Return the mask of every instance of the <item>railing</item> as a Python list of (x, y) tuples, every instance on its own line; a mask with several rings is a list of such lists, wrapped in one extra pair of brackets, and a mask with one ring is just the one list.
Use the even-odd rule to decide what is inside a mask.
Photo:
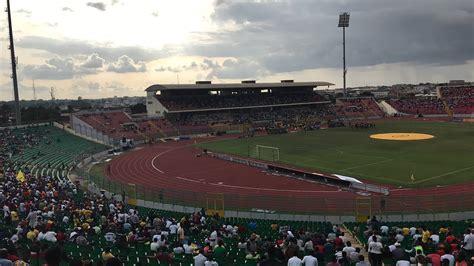
[[(255, 212), (275, 214), (284, 214), (350, 216), (355, 217), (357, 208), (356, 198), (361, 196), (354, 193), (342, 193), (335, 191), (307, 194), (289, 193), (277, 195), (270, 194), (263, 191), (257, 191), (253, 194), (247, 194), (227, 193), (223, 194), (226, 211)], [(408, 196), (402, 194), (385, 196), (376, 194), (370, 195), (371, 203), (371, 214), (388, 217), (393, 216), (406, 216), (415, 219), (413, 215), (428, 217), (446, 214), (441, 217), (449, 217), (446, 213), (465, 213), (474, 219), (474, 192), (474, 184), (466, 185), (470, 190), (447, 192), (433, 187), (433, 193)], [(186, 206), (194, 208), (207, 207), (208, 195), (204, 192), (178, 190), (171, 188), (164, 188), (123, 183), (117, 180), (112, 180), (100, 174), (94, 174), (88, 175), (84, 173), (85, 178), (88, 182), (113, 193), (144, 201), (155, 202), (161, 204), (170, 204)], [(385, 201), (382, 207), (382, 197)], [(462, 217), (460, 214), (455, 217)]]

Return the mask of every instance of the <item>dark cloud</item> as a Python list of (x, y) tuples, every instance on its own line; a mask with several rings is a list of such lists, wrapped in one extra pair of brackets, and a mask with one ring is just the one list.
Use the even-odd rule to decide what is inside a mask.
[[(134, 46), (110, 47), (106, 45), (95, 44), (76, 40), (63, 40), (37, 36), (27, 36), (20, 39), (16, 42), (16, 46), (23, 48), (42, 50), (64, 57), (70, 56), (73, 57), (84, 55), (89, 55), (95, 53), (99, 54), (103, 58), (108, 61), (114, 61), (119, 57), (125, 54), (134, 59), (135, 60), (147, 62), (161, 58), (165, 55), (165, 52), (150, 49), (146, 49)], [(173, 47), (165, 47), (166, 55), (173, 53)]]
[(62, 11), (74, 12), (74, 10), (69, 7), (64, 7), (63, 6)]
[(90, 7), (96, 8), (97, 9), (101, 11), (105, 11), (106, 10), (106, 6), (105, 3), (101, 2), (88, 2), (86, 5)]
[[(360, 0), (356, 1), (304, 1), (282, 2), (265, 1), (257, 2), (227, 1), (217, 1), (212, 19), (222, 30), (215, 32), (200, 32), (193, 35), (199, 42), (191, 44), (185, 48), (187, 54), (211, 57), (231, 57), (240, 58), (238, 62), (252, 62), (273, 73), (304, 70), (305, 69), (341, 67), (342, 63), (342, 29), (337, 27), (339, 13), (346, 10), (351, 12), (350, 27), (346, 30), (347, 58), (347, 66), (367, 66), (385, 63), (412, 62), (418, 64), (430, 64), (434, 63), (442, 65), (461, 64), (474, 57), (474, 6), (471, 0), (462, 0), (451, 2), (439, 0), (402, 1), (378, 0)], [(214, 72), (223, 76), (224, 72)]]
[(119, 73), (140, 72), (145, 72), (146, 70), (146, 65), (145, 63), (140, 61), (136, 62), (131, 58), (126, 55), (121, 55), (116, 62), (110, 64), (107, 69), (109, 71)]

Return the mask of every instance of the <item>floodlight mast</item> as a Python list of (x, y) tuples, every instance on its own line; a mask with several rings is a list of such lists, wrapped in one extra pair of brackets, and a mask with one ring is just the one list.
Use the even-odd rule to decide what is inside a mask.
[(12, 75), (11, 76), (13, 84), (15, 105), (15, 111), (16, 125), (21, 125), (21, 114), (18, 87), (17, 74), (16, 70), (17, 66), (17, 59), (15, 55), (14, 44), (13, 32), (12, 27), (12, 23), (10, 6), (10, 2), (11, 1), (7, 0), (7, 9), (6, 11), (8, 15), (9, 37), (10, 44), (9, 47), (11, 54)]
[(346, 85), (346, 71), (347, 73), (345, 58), (345, 28), (348, 27), (349, 27), (349, 22), (350, 14), (346, 12), (343, 13), (339, 15), (339, 20), (338, 27), (342, 27), (343, 29), (343, 93), (345, 98), (347, 96)]

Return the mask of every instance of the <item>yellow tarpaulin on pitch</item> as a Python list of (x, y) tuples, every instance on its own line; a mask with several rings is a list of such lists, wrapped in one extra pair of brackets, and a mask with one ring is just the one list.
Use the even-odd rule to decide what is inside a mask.
[(16, 179), (21, 182), (25, 182), (25, 177), (24, 173), (20, 170), (17, 174)]

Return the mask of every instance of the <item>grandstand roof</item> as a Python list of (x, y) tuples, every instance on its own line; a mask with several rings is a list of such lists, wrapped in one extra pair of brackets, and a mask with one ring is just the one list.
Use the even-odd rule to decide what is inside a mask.
[(210, 83), (202, 84), (156, 84), (149, 87), (144, 91), (151, 92), (151, 91), (174, 90), (210, 90), (214, 89), (218, 90), (227, 89), (257, 89), (280, 88), (295, 88), (297, 87), (302, 88), (306, 87), (331, 86), (335, 84), (327, 82), (321, 82), (317, 81), (315, 82), (292, 82), (270, 83), (226, 83), (214, 84)]

